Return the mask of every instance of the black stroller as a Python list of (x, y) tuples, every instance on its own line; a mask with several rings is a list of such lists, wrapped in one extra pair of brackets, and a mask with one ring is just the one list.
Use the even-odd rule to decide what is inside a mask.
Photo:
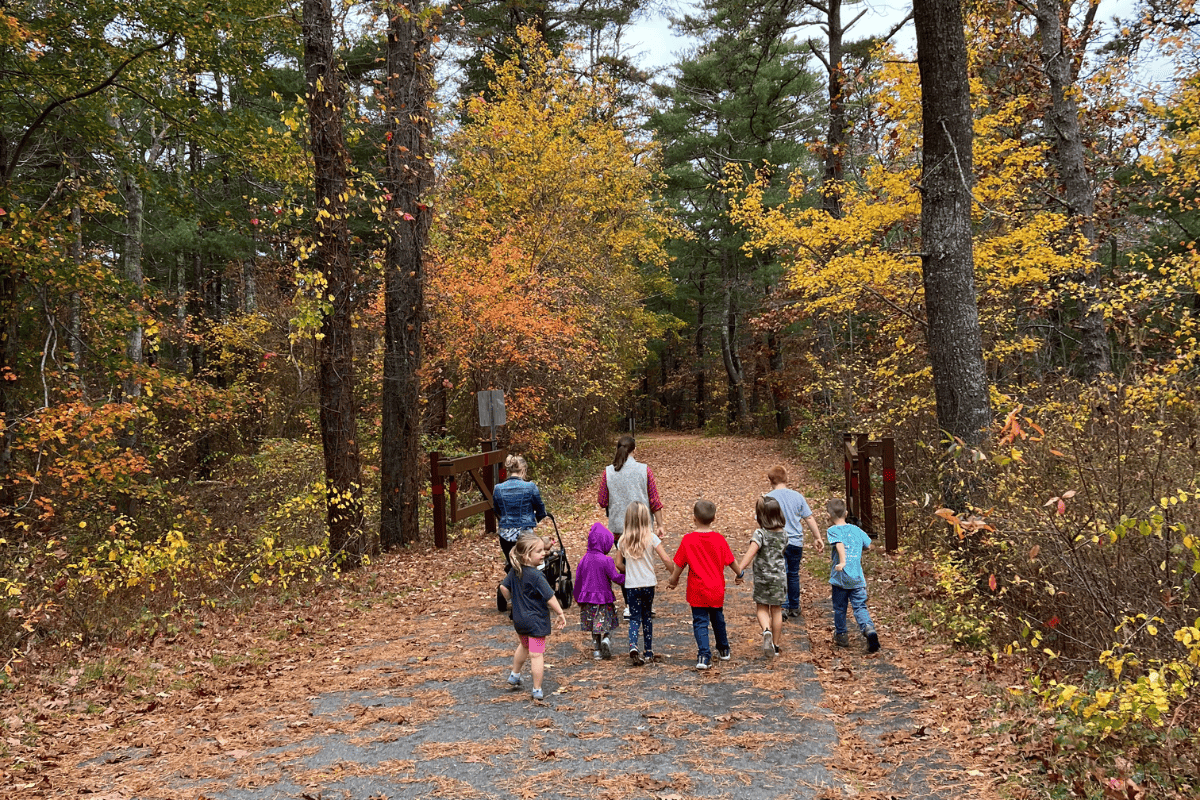
[[(570, 607), (573, 601), (573, 580), (571, 566), (555, 518), (551, 513), (546, 516), (553, 522), (557, 543), (557, 547), (548, 551), (540, 568), (553, 589), (561, 607), (565, 610)], [(498, 587), (497, 592), (497, 609), (502, 612), (507, 610), (509, 604)]]

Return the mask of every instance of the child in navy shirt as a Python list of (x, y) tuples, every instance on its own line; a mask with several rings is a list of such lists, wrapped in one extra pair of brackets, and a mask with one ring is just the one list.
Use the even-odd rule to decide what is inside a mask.
[(532, 533), (526, 533), (521, 535), (509, 553), (509, 558), (512, 568), (500, 586), (500, 591), (511, 604), (513, 624), (519, 639), (508, 681), (509, 686), (518, 687), (522, 684), (521, 673), (526, 659), (530, 662), (533, 683), (532, 696), (534, 700), (543, 700), (542, 684), (546, 638), (551, 634), (550, 610), (555, 613), (559, 631), (566, 628), (566, 616), (548, 581), (538, 568), (545, 559), (545, 544), (541, 538)]

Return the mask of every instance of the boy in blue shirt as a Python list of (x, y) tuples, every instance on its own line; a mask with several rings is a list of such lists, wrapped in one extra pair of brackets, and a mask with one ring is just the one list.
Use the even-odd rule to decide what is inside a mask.
[(865, 579), (861, 563), (862, 551), (870, 548), (870, 538), (859, 526), (846, 523), (847, 509), (845, 502), (838, 497), (827, 501), (826, 509), (832, 519), (832, 523), (827, 532), (827, 540), (831, 547), (831, 570), (830, 579), (835, 628), (834, 644), (840, 647), (850, 647), (846, 621), (847, 603), (852, 607), (855, 620), (868, 644), (868, 652), (877, 652), (880, 648), (878, 636), (866, 607), (867, 595)]

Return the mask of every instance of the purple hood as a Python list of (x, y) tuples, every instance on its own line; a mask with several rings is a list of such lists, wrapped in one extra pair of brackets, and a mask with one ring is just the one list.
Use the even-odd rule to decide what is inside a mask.
[(614, 540), (613, 533), (603, 524), (598, 522), (593, 524), (589, 532), (587, 551), (576, 567), (574, 582), (574, 597), (577, 603), (604, 604), (615, 602), (611, 583), (624, 584), (625, 576), (616, 569), (613, 559), (607, 555), (613, 548)]

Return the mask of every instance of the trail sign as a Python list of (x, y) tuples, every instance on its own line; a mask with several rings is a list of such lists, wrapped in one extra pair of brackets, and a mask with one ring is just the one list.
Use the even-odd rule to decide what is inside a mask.
[(506, 424), (504, 394), (502, 390), (485, 390), (477, 393), (477, 398), (480, 423), (481, 427), (492, 428)]

